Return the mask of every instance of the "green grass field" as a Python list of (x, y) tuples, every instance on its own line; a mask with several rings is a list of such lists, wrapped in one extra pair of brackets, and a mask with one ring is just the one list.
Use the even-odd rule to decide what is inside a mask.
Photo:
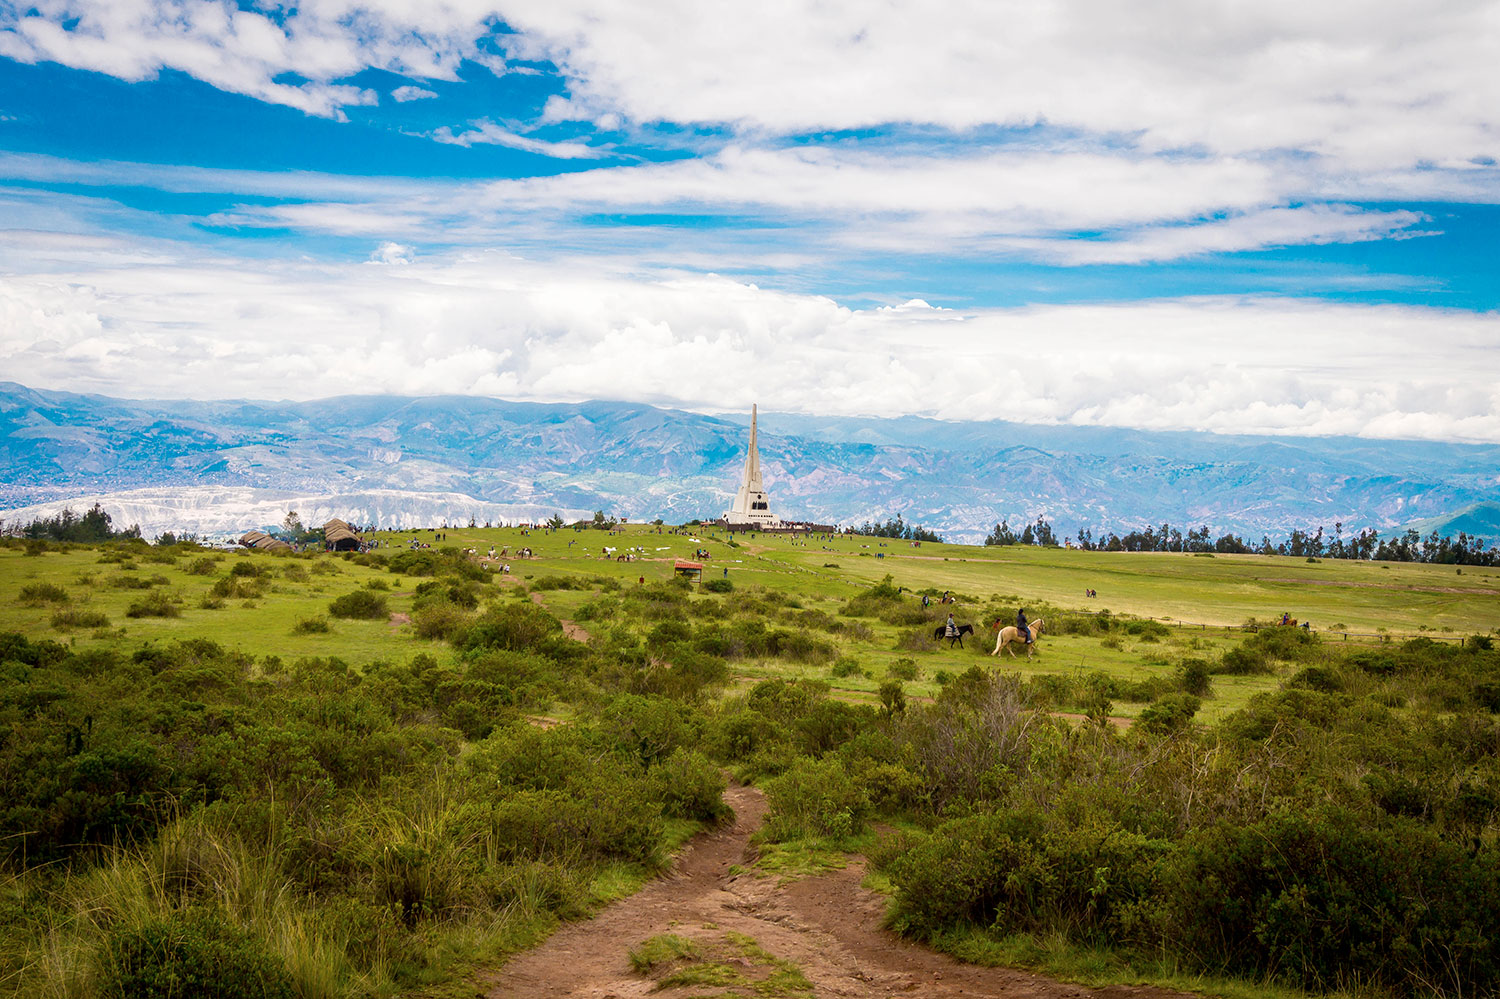
[[(845, 600), (889, 575), (897, 587), (932, 596), (929, 625), (903, 627), (869, 620), (867, 637), (828, 636), (859, 669), (838, 671), (772, 659), (738, 664), (735, 688), (775, 675), (818, 676), (843, 700), (874, 700), (893, 663), (915, 661), (915, 675), (905, 686), (910, 697), (934, 697), (941, 681), (976, 665), (1031, 677), (1053, 673), (1078, 682), (1098, 672), (1127, 683), (1168, 679), (1186, 658), (1212, 658), (1241, 640), (1245, 623), (1277, 621), (1283, 612), (1310, 622), (1328, 641), (1369, 643), (1418, 635), (1453, 639), (1500, 630), (1500, 570), (1252, 556), (1107, 553), (1025, 547), (990, 548), (861, 537), (729, 536), (712, 529), (661, 529), (632, 524), (617, 533), (453, 528), (440, 543), (429, 531), (376, 533), (388, 555), (418, 543), (475, 550), (477, 558), (511, 567), (495, 576), (497, 590), (518, 589), (549, 576), (612, 580), (625, 587), (670, 578), (675, 561), (707, 549), (704, 579), (730, 579), (737, 593), (776, 593), (802, 610), (836, 617)], [(420, 651), (451, 658), (448, 646), (417, 638), (408, 620), (415, 586), (421, 582), (338, 555), (291, 557), (248, 551), (192, 553), (176, 558), (155, 549), (119, 559), (107, 551), (83, 547), (31, 555), (0, 548), (0, 629), (56, 638), (78, 647), (205, 638), (256, 656), (336, 656), (356, 665), (375, 659), (402, 661)], [(1168, 624), (1166, 635), (1045, 634), (1035, 657), (991, 656), (993, 619), (1011, 620), (1018, 605), (1033, 618), (1107, 612)], [(1200, 717), (1209, 721), (1244, 706), (1254, 694), (1276, 688), (1277, 675), (1218, 676)], [(387, 602), (387, 616), (376, 620), (330, 618), (328, 605), (336, 596), (370, 587)], [(595, 588), (543, 591), (537, 598), (559, 617), (572, 618), (599, 595)], [(929, 639), (947, 609), (977, 630), (961, 650)], [(130, 607), (152, 592), (168, 595), (179, 616), (128, 616)], [(230, 573), (253, 569), (254, 593), (214, 598), (214, 587)], [(102, 615), (107, 624), (67, 625), (58, 612)], [(1116, 699), (1112, 711), (1119, 718), (1137, 715), (1144, 703)], [(322, 618), (327, 631), (298, 629), (299, 622)], [(948, 609), (937, 604), (943, 590), (957, 598)], [(54, 588), (51, 600), (34, 598), (39, 586)], [(514, 556), (524, 546), (534, 551), (529, 559)]]

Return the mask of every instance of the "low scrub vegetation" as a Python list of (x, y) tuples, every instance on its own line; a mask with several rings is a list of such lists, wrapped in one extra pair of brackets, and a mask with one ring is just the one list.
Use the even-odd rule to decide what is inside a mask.
[[(726, 820), (726, 774), (762, 787), (770, 810), (758, 843), (767, 858), (862, 849), (891, 897), (890, 925), (910, 937), (973, 959), (1028, 940), (1130, 963), (1328, 992), (1355, 983), (1374, 994), (1496, 994), (1500, 981), (1500, 655), (1490, 637), (1336, 644), (1296, 627), (1209, 638), (1140, 618), (1001, 595), (960, 596), (957, 619), (978, 629), (963, 650), (933, 642), (942, 589), (863, 580), (825, 594), (796, 574), (737, 572), (731, 589), (600, 575), (600, 568), (499, 580), (455, 547), (315, 558), (212, 554), (190, 546), (159, 564), (129, 541), (61, 556), (41, 539), (12, 588), (30, 625), (0, 638), (0, 979), (26, 994), (348, 996), (442, 989), (469, 966), (523, 946), (662, 868), (689, 831)], [(747, 938), (697, 928), (642, 941), (631, 960), (659, 986), (809, 995), (799, 971)], [(988, 658), (988, 625), (1023, 606), (1049, 624), (1036, 661)]]

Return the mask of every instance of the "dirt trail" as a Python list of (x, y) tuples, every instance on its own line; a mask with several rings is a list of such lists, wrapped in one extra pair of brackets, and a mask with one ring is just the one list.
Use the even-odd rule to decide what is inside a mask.
[[(558, 618), (565, 635), (572, 640), (585, 643), (589, 642), (592, 636), (588, 631), (567, 618)], [(529, 597), (535, 604), (546, 609), (546, 605), (541, 594), (533, 591)]]
[[(1188, 999), (1187, 994), (1149, 987), (1085, 988), (1021, 971), (968, 966), (897, 937), (881, 928), (884, 898), (860, 886), (864, 863), (778, 887), (776, 879), (729, 869), (754, 859), (748, 838), (762, 823), (766, 807), (762, 794), (754, 788), (732, 788), (724, 796), (738, 816), (732, 827), (698, 837), (680, 855), (670, 873), (588, 921), (567, 925), (536, 949), (520, 955), (479, 982), (481, 994), (498, 999), (644, 999), (680, 999), (705, 993), (703, 986), (657, 989), (655, 981), (631, 971), (628, 952), (652, 936), (671, 933), (709, 946), (729, 934), (745, 934), (776, 958), (794, 963), (809, 980), (818, 999), (885, 999), (896, 996), (1032, 999), (1127, 999)], [(714, 988), (714, 995), (750, 994)]]

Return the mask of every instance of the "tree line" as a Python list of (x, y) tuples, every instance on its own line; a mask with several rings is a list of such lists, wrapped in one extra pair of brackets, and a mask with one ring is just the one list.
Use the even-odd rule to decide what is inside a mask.
[(843, 533), (912, 541), (921, 541), (938, 543), (943, 540), (939, 534), (920, 525), (913, 525), (905, 522), (899, 513), (882, 524), (868, 521), (857, 527), (847, 527)]
[(1294, 529), (1287, 538), (1275, 543), (1267, 534), (1257, 543), (1228, 532), (1214, 538), (1207, 525), (1184, 532), (1168, 523), (1130, 531), (1122, 535), (1112, 531), (1096, 536), (1091, 529), (1080, 529), (1074, 538), (1059, 541), (1051, 525), (1041, 516), (1033, 523), (1024, 525), (1018, 533), (1003, 518), (985, 539), (984, 544), (994, 546), (1022, 544), (1055, 547), (1066, 544), (1089, 551), (1261, 554), (1299, 557), (1483, 566), (1500, 565), (1500, 550), (1489, 546), (1484, 539), (1460, 532), (1456, 538), (1440, 535), (1435, 531), (1425, 536), (1413, 529), (1384, 540), (1375, 529), (1367, 528), (1346, 536), (1342, 522), (1335, 523), (1331, 536), (1322, 525), (1313, 530)]
[(117, 530), (112, 527), (112, 517), (96, 502), (92, 508), (80, 516), (70, 508), (65, 508), (61, 513), (49, 518), (39, 518), (27, 524), (6, 525), (0, 520), (0, 534), (28, 539), (87, 543), (121, 539), (141, 538), (140, 525), (133, 525), (129, 528)]

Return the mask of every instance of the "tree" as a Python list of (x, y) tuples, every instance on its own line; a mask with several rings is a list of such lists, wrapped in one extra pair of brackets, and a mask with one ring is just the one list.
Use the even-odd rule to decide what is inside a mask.
[(560, 530), (565, 526), (565, 522), (560, 514), (555, 513), (546, 523), (548, 527), (554, 530)]
[(299, 515), (295, 510), (289, 510), (282, 524), (282, 533), (289, 536), (295, 537), (301, 535), (304, 531), (304, 527)]
[(1000, 523), (996, 524), (990, 535), (986, 537), (984, 544), (988, 546), (1005, 546), (1017, 544), (1017, 537), (1013, 530), (1009, 527), (1007, 519), (1003, 519)]

